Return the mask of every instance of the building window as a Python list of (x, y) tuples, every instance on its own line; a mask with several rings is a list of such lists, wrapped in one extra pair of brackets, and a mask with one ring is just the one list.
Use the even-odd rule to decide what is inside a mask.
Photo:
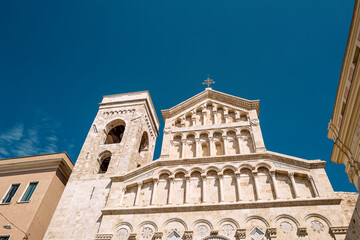
[(21, 184), (13, 184), (4, 198), (3, 197), (2, 203), (10, 203), (15, 194), (18, 189), (20, 185)]
[(0, 240), (9, 240), (10, 236), (0, 236)]
[(32, 184), (31, 182), (25, 192), (20, 201), (22, 202), (26, 202), (30, 201), (30, 199), (34, 192), (38, 184), (38, 182), (32, 182)]

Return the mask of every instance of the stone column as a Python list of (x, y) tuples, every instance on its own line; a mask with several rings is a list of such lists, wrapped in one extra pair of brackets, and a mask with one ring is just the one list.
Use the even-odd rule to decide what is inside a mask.
[(224, 108), (224, 113), (225, 123), (229, 123), (229, 119), (228, 110), (227, 108)]
[(213, 114), (214, 123), (212, 124), (217, 124), (217, 111), (214, 111), (212, 112)]
[(261, 198), (259, 188), (257, 177), (257, 172), (253, 172), (254, 183), (255, 187), (256, 196), (256, 200), (261, 200)]
[(122, 187), (121, 192), (119, 204), (120, 208), (121, 207), (123, 203), (123, 199), (126, 191), (126, 187)]
[(290, 178), (293, 188), (294, 194), (295, 194), (295, 198), (299, 198), (301, 196), (299, 196), (297, 188), (294, 177), (294, 172), (293, 174), (292, 172), (288, 174)]
[(271, 176), (273, 184), (275, 195), (275, 199), (279, 199), (278, 187), (277, 184), (275, 171), (271, 171)]
[(236, 122), (240, 122), (240, 117), (241, 113), (238, 111), (236, 111), (235, 116), (235, 120)]
[(210, 156), (216, 156), (215, 142), (214, 141), (213, 137), (209, 137), (210, 149)]
[(242, 135), (238, 134), (236, 136), (238, 143), (239, 153), (241, 154), (245, 151), (242, 149), (241, 140), (241, 136)]
[(202, 203), (205, 203), (206, 201), (206, 174), (201, 174), (202, 180), (202, 190), (201, 188), (202, 192)]
[(190, 177), (191, 176), (187, 175), (185, 177), (185, 196), (184, 203), (188, 203), (189, 202), (190, 186)]
[(224, 151), (224, 155), (227, 155), (228, 151), (227, 148), (228, 144), (227, 140), (228, 141), (227, 137), (225, 134), (223, 137), (223, 141), (224, 145), (223, 143)]
[(200, 153), (201, 147), (200, 138), (195, 138), (196, 146), (196, 157), (201, 157)]
[(185, 158), (185, 149), (186, 141), (187, 140), (183, 139), (180, 141), (182, 142), (181, 147), (181, 158)]
[(313, 177), (310, 175), (307, 176), (309, 181), (310, 181), (313, 191), (315, 195), (315, 197), (319, 197), (319, 194), (316, 187)]
[(154, 178), (153, 181), (153, 190), (152, 192), (151, 203), (149, 204), (154, 205), (155, 205), (156, 201), (156, 196), (158, 181), (158, 179)]
[(207, 120), (206, 111), (206, 106), (204, 111), (202, 111), (203, 115), (203, 125), (206, 125)]
[(174, 182), (174, 178), (175, 177), (171, 176), (169, 178), (169, 184), (168, 199), (168, 204), (172, 204), (172, 195), (174, 194), (172, 194)]
[(142, 182), (138, 182), (137, 185), (137, 191), (136, 193), (134, 206), (138, 206), (139, 205), (139, 201), (140, 193), (142, 185)]
[(223, 175), (222, 173), (218, 173), (219, 183), (219, 188), (220, 198), (220, 202), (224, 202), (224, 195), (223, 180)]
[(240, 177), (240, 173), (236, 173), (236, 183), (237, 197), (237, 201), (241, 201), (241, 190)]

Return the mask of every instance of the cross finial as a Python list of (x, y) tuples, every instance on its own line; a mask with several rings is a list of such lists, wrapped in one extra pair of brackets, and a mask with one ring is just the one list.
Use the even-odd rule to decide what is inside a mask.
[(210, 88), (210, 85), (216, 83), (211, 79), (210, 78), (208, 74), (208, 78), (201, 84), (209, 86), (207, 87)]

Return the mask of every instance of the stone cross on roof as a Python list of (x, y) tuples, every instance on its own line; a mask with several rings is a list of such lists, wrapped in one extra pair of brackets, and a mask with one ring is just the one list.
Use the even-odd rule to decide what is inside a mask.
[(209, 86), (207, 87), (210, 88), (210, 85), (216, 83), (211, 79), (210, 79), (209, 75), (208, 78), (201, 84)]

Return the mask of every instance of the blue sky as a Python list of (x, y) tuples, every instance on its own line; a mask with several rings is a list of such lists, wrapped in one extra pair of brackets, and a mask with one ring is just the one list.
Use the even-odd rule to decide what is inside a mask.
[(327, 137), (327, 126), (332, 114), (336, 91), (354, 5), (354, 0), (255, 1), (245, 0), (213, 1), (111, 1), (35, 1), (0, 1), (0, 104), (2, 112), (0, 122), (0, 158), (5, 158), (64, 151), (75, 161), (94, 118), (103, 95), (149, 90), (161, 123), (155, 158), (160, 154), (163, 124), (160, 111), (171, 107), (204, 90), (202, 83), (208, 74), (216, 81), (213, 89), (251, 100), (260, 99), (260, 121), (266, 146), (268, 150), (308, 159), (321, 159), (328, 162), (326, 169), (335, 191), (355, 191), (355, 187), (349, 183), (343, 166), (329, 162), (333, 143)]

